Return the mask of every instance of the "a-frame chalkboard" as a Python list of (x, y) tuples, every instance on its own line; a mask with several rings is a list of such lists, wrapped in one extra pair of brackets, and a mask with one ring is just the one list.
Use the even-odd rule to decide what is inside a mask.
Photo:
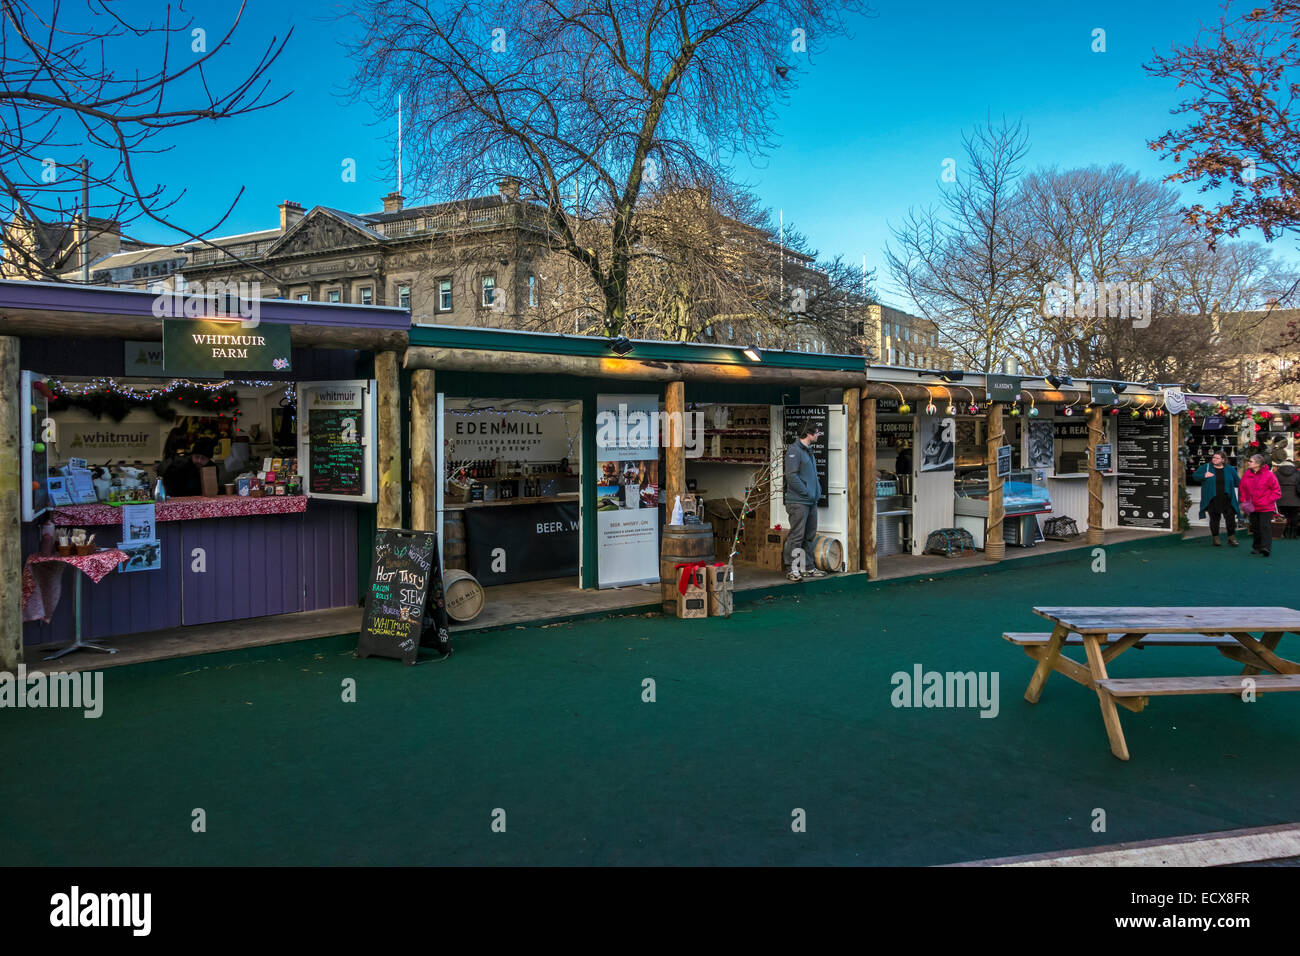
[(437, 540), (435, 533), (380, 528), (375, 536), (365, 598), (365, 606), (357, 650), (358, 657), (380, 656), (400, 659), (409, 665), (416, 663), (420, 646), (433, 646), (444, 657), (450, 654), (449, 634)]

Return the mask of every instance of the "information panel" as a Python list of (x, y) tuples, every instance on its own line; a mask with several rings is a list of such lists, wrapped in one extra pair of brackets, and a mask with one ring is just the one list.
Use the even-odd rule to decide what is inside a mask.
[(309, 496), (340, 500), (371, 502), (376, 501), (374, 433), (376, 429), (374, 395), (375, 381), (354, 381), (301, 383), (298, 390), (299, 412), (299, 462), (303, 472), (304, 492)]
[(1117, 497), (1117, 520), (1120, 527), (1170, 528), (1172, 487), (1168, 417), (1151, 419), (1120, 418), (1117, 424), (1117, 454), (1118, 458)]

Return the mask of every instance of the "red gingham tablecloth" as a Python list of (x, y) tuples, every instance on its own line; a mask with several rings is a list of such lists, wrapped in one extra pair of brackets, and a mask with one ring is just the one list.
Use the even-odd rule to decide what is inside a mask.
[[(155, 504), (155, 521), (162, 522), (305, 512), (307, 499), (305, 495), (264, 496), (260, 498), (233, 496), (175, 498)], [(56, 526), (89, 526), (122, 524), (122, 508), (101, 503), (69, 506), (53, 506), (53, 516)]]
[(22, 580), (23, 621), (42, 620), (49, 623), (60, 600), (63, 564), (71, 565), (96, 583), (129, 558), (125, 552), (117, 549), (107, 549), (83, 556), (29, 555), (25, 563)]

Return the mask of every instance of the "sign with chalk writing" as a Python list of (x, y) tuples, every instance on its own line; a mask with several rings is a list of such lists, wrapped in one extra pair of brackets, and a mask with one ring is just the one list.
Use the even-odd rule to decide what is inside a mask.
[(436, 647), (443, 655), (449, 651), (448, 625), (436, 534), (429, 532), (415, 532), (396, 529), (379, 529), (374, 539), (371, 564), (365, 592), (365, 603), (357, 650), (359, 657), (380, 656), (400, 659), (414, 665), (421, 645)]
[(299, 383), (298, 394), (299, 450), (298, 458), (303, 474), (303, 488), (309, 496), (340, 500), (372, 502), (376, 500), (375, 469), (375, 446), (376, 418), (373, 380)]

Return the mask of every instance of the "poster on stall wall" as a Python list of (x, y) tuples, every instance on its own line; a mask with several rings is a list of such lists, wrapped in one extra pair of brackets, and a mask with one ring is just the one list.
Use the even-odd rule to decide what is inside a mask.
[(920, 451), (919, 472), (942, 471), (952, 471), (954, 467), (956, 421), (951, 416), (920, 415), (918, 446)]
[(122, 525), (124, 538), (127, 542), (150, 541), (156, 539), (155, 526), (155, 503), (126, 505), (121, 508), (122, 514)]
[(598, 587), (607, 588), (659, 581), (658, 505), (660, 488), (658, 430), (659, 398), (655, 395), (598, 395), (597, 400), (596, 433), (597, 482), (596, 509), (598, 564)]

